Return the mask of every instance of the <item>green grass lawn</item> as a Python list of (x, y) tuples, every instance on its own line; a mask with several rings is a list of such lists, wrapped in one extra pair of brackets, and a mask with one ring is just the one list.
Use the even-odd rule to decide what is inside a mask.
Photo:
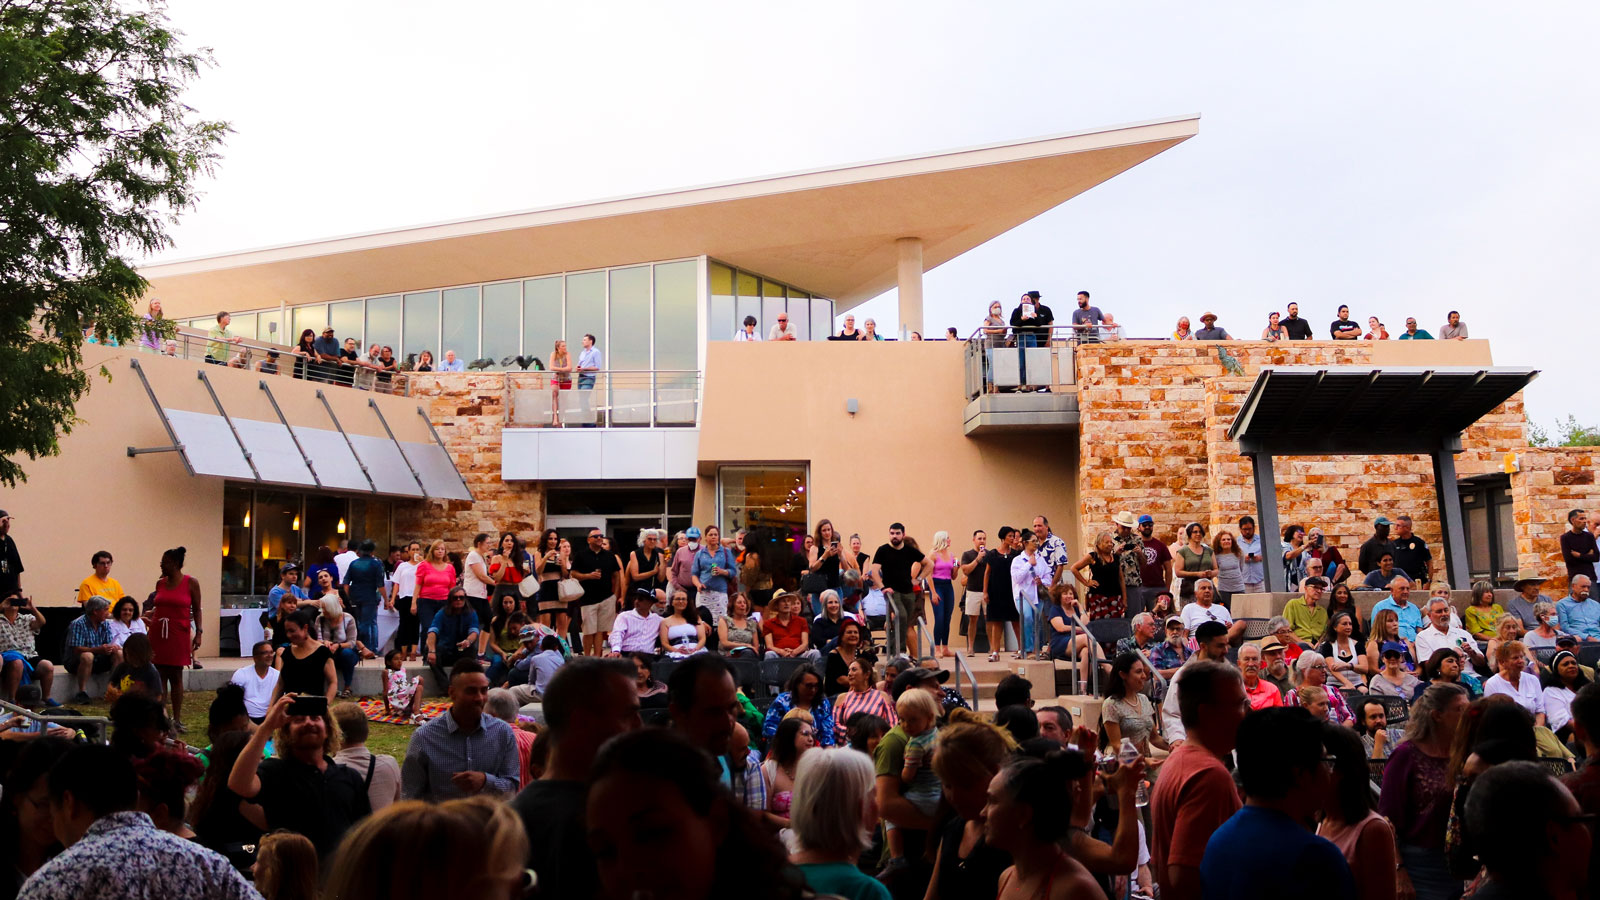
[[(215, 697), (215, 691), (186, 692), (183, 698), (183, 721), (190, 730), (179, 736), (195, 747), (204, 747), (208, 743), (205, 733), (209, 707)], [(370, 732), (368, 746), (374, 753), (391, 755), (398, 761), (402, 761), (411, 735), (416, 729), (411, 726), (370, 722)], [(97, 699), (88, 704), (69, 704), (86, 715), (108, 715), (108, 705), (101, 699)]]

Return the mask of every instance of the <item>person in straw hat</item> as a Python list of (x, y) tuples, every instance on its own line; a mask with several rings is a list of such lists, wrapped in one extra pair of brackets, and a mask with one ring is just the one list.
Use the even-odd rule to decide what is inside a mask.
[(1540, 589), (1547, 580), (1531, 569), (1525, 569), (1518, 572), (1513, 588), (1518, 596), (1512, 598), (1507, 605), (1508, 612), (1520, 619), (1527, 630), (1538, 627), (1539, 623), (1534, 611), (1534, 605), (1540, 601), (1553, 602), (1552, 598), (1542, 595)]
[(1216, 314), (1208, 311), (1201, 316), (1202, 328), (1195, 332), (1195, 340), (1232, 340), (1231, 336), (1227, 331), (1216, 324), (1218, 318)]

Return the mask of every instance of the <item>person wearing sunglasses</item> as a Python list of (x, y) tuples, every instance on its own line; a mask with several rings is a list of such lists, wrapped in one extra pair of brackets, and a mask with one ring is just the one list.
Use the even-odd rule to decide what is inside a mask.
[(794, 341), (798, 340), (797, 330), (790, 325), (788, 317), (785, 313), (778, 313), (776, 322), (769, 331), (767, 341)]

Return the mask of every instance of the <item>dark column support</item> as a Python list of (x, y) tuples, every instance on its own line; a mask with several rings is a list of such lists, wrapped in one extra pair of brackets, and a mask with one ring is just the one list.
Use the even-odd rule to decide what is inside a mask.
[(1442, 571), (1453, 590), (1468, 590), (1470, 586), (1465, 534), (1453, 454), (1447, 445), (1432, 453), (1436, 498), (1441, 524), (1446, 564)]
[(1273, 592), (1287, 591), (1283, 570), (1281, 529), (1279, 524), (1277, 495), (1273, 467), (1273, 455), (1268, 452), (1255, 452), (1250, 454), (1253, 469), (1255, 498), (1262, 548), (1263, 565), (1267, 590)]

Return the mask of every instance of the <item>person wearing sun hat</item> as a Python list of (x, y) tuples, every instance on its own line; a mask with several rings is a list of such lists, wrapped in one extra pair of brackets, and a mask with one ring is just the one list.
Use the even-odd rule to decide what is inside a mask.
[(1540, 590), (1547, 579), (1531, 569), (1523, 569), (1518, 572), (1512, 588), (1518, 594), (1506, 604), (1507, 612), (1519, 618), (1525, 629), (1534, 629), (1540, 625), (1533, 606), (1540, 601), (1554, 603), (1553, 598), (1543, 595)]
[(1209, 311), (1201, 315), (1202, 327), (1194, 333), (1195, 340), (1232, 340), (1231, 335), (1224, 329), (1216, 325), (1217, 315)]
[(1137, 523), (1133, 512), (1124, 510), (1113, 516), (1112, 521), (1115, 526), (1113, 551), (1121, 572), (1128, 615), (1134, 615), (1144, 610), (1140, 587), (1142, 582), (1141, 569), (1144, 559), (1144, 549), (1143, 540), (1136, 530)]

